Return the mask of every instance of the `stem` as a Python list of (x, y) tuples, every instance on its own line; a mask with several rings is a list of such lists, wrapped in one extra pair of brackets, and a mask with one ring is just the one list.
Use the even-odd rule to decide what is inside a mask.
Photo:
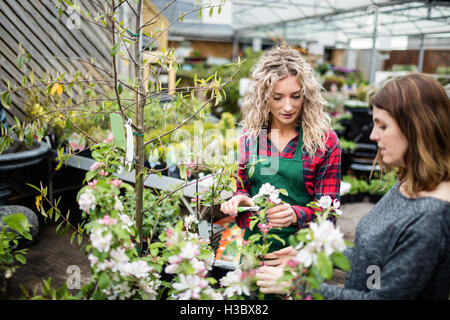
[[(137, 248), (140, 255), (142, 255), (142, 247), (143, 225), (142, 223), (143, 209), (144, 170), (143, 172), (144, 164), (144, 118), (145, 92), (140, 65), (142, 62), (140, 50), (140, 41), (136, 41), (134, 44), (135, 64), (135, 76), (137, 79), (138, 87), (135, 95), (136, 103), (136, 127), (137, 135), (135, 140), (136, 144), (136, 164), (135, 168), (136, 194), (136, 225), (138, 233), (138, 237)], [(142, 10), (142, 0), (137, 1), (137, 12), (135, 24), (135, 30), (140, 30)], [(138, 39), (142, 39), (141, 35)], [(140, 33), (142, 35), (141, 30)]]
[[(116, 98), (123, 120), (126, 120), (126, 117), (123, 111), (120, 95), (118, 91), (118, 79), (117, 72), (116, 59), (115, 55), (112, 59), (112, 70), (114, 78), (114, 93), (115, 91)], [(111, 20), (111, 27), (112, 47), (116, 44), (114, 31), (115, 27), (114, 11), (116, 7), (115, 2), (114, 0), (113, 0), (112, 4), (113, 6), (113, 10), (112, 14), (113, 16)]]

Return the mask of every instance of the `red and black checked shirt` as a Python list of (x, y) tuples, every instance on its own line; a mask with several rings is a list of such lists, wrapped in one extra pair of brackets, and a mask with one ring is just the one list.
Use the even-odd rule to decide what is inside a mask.
[[(338, 138), (334, 131), (330, 130), (328, 134), (328, 138), (326, 142), (326, 153), (319, 149), (314, 156), (309, 155), (305, 150), (302, 154), (303, 168), (303, 177), (306, 189), (313, 199), (318, 199), (325, 195), (329, 195), (333, 200), (339, 198), (341, 179), (341, 150)], [(240, 139), (239, 166), (238, 175), (243, 183), (237, 178), (237, 189), (234, 195), (244, 194), (250, 197), (250, 183), (247, 174), (246, 166), (249, 160), (250, 150), (250, 140), (243, 134)], [(304, 228), (314, 217), (314, 209), (297, 205), (291, 205), (298, 217), (298, 228)], [(276, 146), (271, 144), (263, 129), (259, 139), (259, 155), (272, 156), (272, 148), (277, 151)], [(288, 159), (293, 159), (297, 145), (299, 136), (299, 128), (297, 128), (297, 136), (292, 139), (286, 146), (279, 156)], [(237, 225), (241, 228), (249, 227), (251, 212), (242, 212), (235, 218)]]

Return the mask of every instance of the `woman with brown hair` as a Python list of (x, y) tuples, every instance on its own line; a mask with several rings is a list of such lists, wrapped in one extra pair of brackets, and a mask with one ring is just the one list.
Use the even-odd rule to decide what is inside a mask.
[[(374, 126), (370, 138), (378, 144), (377, 160), (388, 170), (392, 167), (399, 167), (398, 181), (391, 189), (359, 223), (355, 234), (355, 246), (345, 252), (351, 265), (344, 287), (334, 286), (324, 283), (318, 292), (326, 299), (449, 299), (450, 277), (450, 101), (443, 87), (431, 77), (421, 74), (412, 74), (391, 80), (376, 94), (371, 98)], [(282, 293), (287, 284), (278, 284), (277, 280), (282, 273), (282, 268), (262, 267), (258, 274), (260, 290), (264, 293)]]

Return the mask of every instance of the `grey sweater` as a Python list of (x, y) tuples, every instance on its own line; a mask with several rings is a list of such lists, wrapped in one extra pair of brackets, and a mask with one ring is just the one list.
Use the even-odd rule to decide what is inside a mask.
[(320, 292), (325, 299), (351, 299), (355, 300), (370, 299), (449, 299), (450, 285), (450, 202), (429, 197), (410, 199), (402, 195), (399, 190), (398, 181), (392, 188), (359, 223), (355, 235), (355, 246), (344, 252), (349, 259), (352, 269), (348, 272), (344, 287), (333, 286), (325, 283), (321, 285)]

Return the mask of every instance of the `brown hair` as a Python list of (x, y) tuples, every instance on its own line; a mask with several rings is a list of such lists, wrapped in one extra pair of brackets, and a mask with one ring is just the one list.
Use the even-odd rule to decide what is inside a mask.
[[(370, 105), (385, 110), (394, 118), (400, 130), (407, 140), (408, 146), (404, 156), (405, 168), (399, 168), (398, 177), (405, 187), (405, 191), (412, 196), (421, 191), (431, 191), (441, 182), (450, 180), (450, 101), (446, 92), (440, 83), (431, 77), (426, 75), (417, 73), (399, 77), (390, 81), (370, 99)], [(379, 163), (381, 172), (383, 168), (380, 153), (375, 159), (375, 163)]]

